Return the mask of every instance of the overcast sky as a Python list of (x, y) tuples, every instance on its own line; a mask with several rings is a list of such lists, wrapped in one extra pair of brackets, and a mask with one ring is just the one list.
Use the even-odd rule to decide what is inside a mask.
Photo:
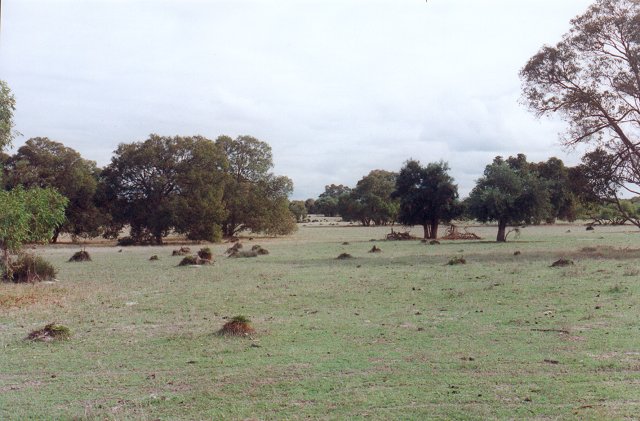
[(519, 70), (543, 44), (555, 44), (569, 28), (569, 20), (586, 9), (590, 0), (201, 0), (2, 0), (0, 43), (0, 79), (6, 80), (17, 98), (16, 127), (23, 135), (15, 145), (39, 135), (61, 142), (102, 166), (107, 165), (117, 144), (145, 140), (150, 133), (166, 135), (252, 135), (273, 146), (275, 173), (293, 178), (295, 200), (318, 196), (329, 183), (353, 185), (373, 168), (397, 171), (409, 157), (425, 162), (448, 160), (463, 197), (494, 156), (524, 153), (535, 162), (556, 155), (571, 165), (579, 161), (580, 153), (563, 150), (557, 138), (564, 125), (560, 121), (538, 120), (518, 103), (520, 92)]

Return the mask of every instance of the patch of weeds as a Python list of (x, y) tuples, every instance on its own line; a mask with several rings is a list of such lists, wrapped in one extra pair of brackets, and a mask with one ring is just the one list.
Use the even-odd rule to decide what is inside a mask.
[(335, 258), (338, 260), (344, 260), (351, 259), (354, 257), (351, 254), (347, 253), (342, 253)]
[(72, 255), (68, 262), (81, 262), (92, 261), (90, 254), (85, 250), (82, 250), (77, 252)]
[(49, 323), (44, 328), (33, 331), (27, 336), (27, 340), (37, 341), (48, 342), (59, 340), (65, 340), (71, 337), (71, 333), (68, 327), (54, 323)]
[(624, 284), (618, 283), (608, 289), (607, 292), (610, 293), (615, 294), (625, 292), (627, 289), (628, 288), (623, 285)]
[(153, 255), (148, 259), (151, 261), (155, 261), (159, 260), (159, 257), (157, 255)]
[(465, 258), (462, 256), (455, 256), (451, 258), (450, 258), (447, 264), (448, 265), (458, 265), (465, 264), (467, 263)]
[(57, 272), (53, 265), (41, 257), (28, 254), (22, 254), (11, 266), (11, 276), (10, 280), (17, 283), (43, 281), (49, 281), (55, 279)]
[(379, 253), (383, 251), (378, 247), (375, 245), (369, 250), (369, 253)]

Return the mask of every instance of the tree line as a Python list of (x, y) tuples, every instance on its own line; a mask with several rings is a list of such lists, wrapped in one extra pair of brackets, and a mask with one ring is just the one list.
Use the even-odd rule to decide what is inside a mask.
[(152, 134), (147, 140), (118, 145), (109, 165), (100, 169), (95, 162), (85, 159), (76, 151), (58, 142), (42, 137), (29, 139), (11, 156), (4, 154), (0, 157), (2, 166), (2, 183), (5, 190), (37, 187), (55, 189), (68, 200), (65, 222), (55, 227), (52, 241), (55, 242), (60, 234), (89, 238), (94, 237), (117, 238), (125, 226), (130, 227), (130, 237), (121, 241), (139, 244), (162, 244), (163, 238), (172, 232), (183, 234), (190, 240), (218, 241), (222, 236), (232, 236), (245, 229), (274, 235), (291, 233), (296, 227), (289, 208), (289, 196), (293, 189), (293, 182), (287, 177), (274, 175), (271, 171), (273, 165), (271, 147), (266, 143), (250, 136), (240, 136), (234, 139), (228, 136), (220, 136), (214, 141), (201, 136), (169, 137)]
[(615, 199), (602, 193), (602, 185), (607, 183), (606, 178), (595, 172), (602, 172), (602, 151), (586, 153), (580, 166), (568, 167), (556, 156), (539, 163), (529, 162), (524, 154), (506, 158), (498, 156), (486, 168), (467, 198), (461, 200), (448, 164), (441, 161), (423, 165), (417, 160), (408, 160), (398, 173), (375, 169), (360, 180), (354, 188), (343, 185), (327, 185), (318, 198), (291, 202), (297, 209), (294, 213), (302, 220), (307, 213), (317, 213), (329, 216), (340, 216), (343, 220), (358, 222), (365, 226), (398, 223), (409, 226), (423, 226), (425, 239), (437, 239), (439, 226), (457, 220), (475, 220), (481, 222), (496, 222), (498, 226), (497, 241), (506, 241), (508, 227), (528, 224), (553, 223), (557, 220), (573, 221), (583, 219), (603, 224), (619, 224), (639, 221), (640, 209), (636, 199)]

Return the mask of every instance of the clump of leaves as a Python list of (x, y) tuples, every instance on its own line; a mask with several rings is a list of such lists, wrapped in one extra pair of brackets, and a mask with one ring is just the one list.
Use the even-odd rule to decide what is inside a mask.
[(221, 335), (238, 336), (247, 336), (251, 334), (255, 333), (255, 329), (251, 326), (250, 321), (246, 316), (241, 315), (237, 315), (225, 324), (217, 333)]
[(551, 267), (563, 267), (575, 265), (573, 264), (575, 263), (571, 260), (562, 258), (556, 261), (551, 264)]
[(72, 255), (68, 262), (81, 262), (90, 261), (92, 260), (89, 253), (85, 250), (82, 250), (77, 252)]
[(212, 250), (208, 247), (203, 247), (205, 248), (201, 248), (198, 252), (198, 257), (204, 260), (212, 260), (213, 258), (213, 254)]
[(190, 254), (191, 253), (191, 249), (188, 247), (181, 247), (180, 249), (174, 250), (173, 249), (172, 256), (185, 256)]
[(22, 254), (16, 262), (12, 263), (12, 268), (10, 280), (17, 283), (24, 282), (48, 281), (55, 279), (56, 274), (57, 272), (53, 265), (41, 257), (28, 254)]
[(188, 255), (183, 258), (178, 265), (179, 266), (197, 265), (198, 263), (198, 259), (196, 256)]
[(462, 256), (455, 256), (451, 258), (450, 258), (447, 264), (448, 265), (455, 265), (466, 264), (466, 259)]
[(57, 340), (65, 340), (71, 337), (71, 332), (69, 328), (65, 326), (54, 323), (49, 323), (44, 328), (32, 331), (26, 338), (28, 340), (38, 341), (49, 342)]
[(251, 250), (256, 252), (259, 255), (268, 255), (269, 253), (269, 251), (259, 245), (254, 245)]
[(336, 259), (340, 260), (344, 260), (353, 258), (353, 256), (351, 254), (347, 253), (341, 253)]

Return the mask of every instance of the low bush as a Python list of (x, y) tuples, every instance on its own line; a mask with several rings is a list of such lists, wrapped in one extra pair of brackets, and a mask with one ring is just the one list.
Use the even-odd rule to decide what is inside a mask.
[(12, 264), (12, 270), (10, 280), (17, 283), (26, 282), (47, 281), (55, 279), (57, 272), (53, 265), (41, 257), (28, 254), (24, 254), (19, 257), (17, 261)]
[(183, 256), (190, 255), (191, 251), (192, 250), (188, 247), (182, 247), (179, 249), (173, 250), (172, 255), (173, 256)]
[(198, 263), (198, 259), (196, 256), (188, 255), (190, 256), (185, 256), (180, 262), (178, 265), (178, 266), (197, 265)]
[(199, 257), (204, 260), (212, 260), (213, 258), (213, 254), (210, 248), (208, 247), (204, 247), (206, 248), (201, 248), (198, 252), (198, 257)]

